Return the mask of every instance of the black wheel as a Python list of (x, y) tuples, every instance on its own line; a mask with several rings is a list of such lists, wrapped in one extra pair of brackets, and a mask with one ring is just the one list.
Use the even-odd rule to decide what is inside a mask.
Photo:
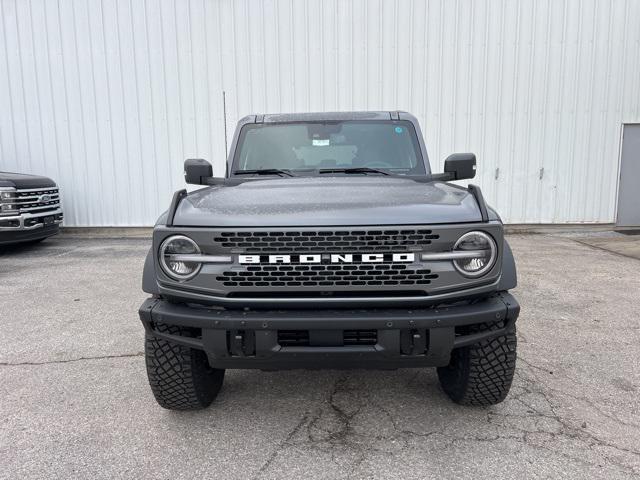
[[(453, 350), (449, 365), (438, 368), (438, 375), (441, 386), (447, 395), (455, 402), (462, 405), (485, 406), (493, 405), (503, 401), (507, 395), (511, 386), (515, 370), (517, 342), (515, 324), (505, 334), (496, 338)], [(502, 322), (489, 325), (475, 325), (469, 327), (469, 334), (503, 327)]]
[[(169, 341), (146, 335), (145, 340), (145, 353), (147, 373), (151, 389), (158, 403), (165, 408), (175, 410), (191, 410), (205, 408), (209, 406), (218, 394), (223, 382), (225, 370), (210, 368), (205, 352), (179, 345)], [(189, 330), (177, 326), (157, 325), (156, 330), (163, 333), (186, 336), (190, 336)]]

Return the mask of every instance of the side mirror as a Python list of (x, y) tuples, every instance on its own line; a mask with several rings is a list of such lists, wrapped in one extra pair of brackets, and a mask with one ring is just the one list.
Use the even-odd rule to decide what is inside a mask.
[(187, 159), (184, 163), (184, 170), (185, 180), (187, 184), (202, 185), (207, 185), (206, 179), (213, 176), (212, 165), (204, 159)]
[(450, 176), (452, 180), (470, 179), (475, 177), (476, 171), (476, 156), (472, 153), (455, 153), (446, 158), (444, 165), (444, 172)]

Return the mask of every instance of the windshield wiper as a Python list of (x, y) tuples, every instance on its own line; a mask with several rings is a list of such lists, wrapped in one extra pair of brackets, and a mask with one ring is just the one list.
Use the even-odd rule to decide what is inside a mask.
[(326, 173), (345, 173), (349, 174), (354, 173), (354, 174), (361, 173), (375, 173), (385, 175), (390, 175), (390, 173), (385, 171), (372, 168), (364, 167), (354, 167), (350, 168), (331, 168), (321, 169), (317, 172), (321, 174)]
[(253, 169), (249, 170), (236, 170), (232, 175), (278, 175), (283, 176), (294, 177), (295, 175), (286, 169)]

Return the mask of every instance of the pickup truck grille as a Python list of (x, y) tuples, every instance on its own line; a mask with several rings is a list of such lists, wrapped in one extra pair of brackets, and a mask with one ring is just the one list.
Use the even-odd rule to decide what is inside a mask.
[(33, 213), (33, 214), (55, 210), (60, 207), (59, 188), (43, 188), (41, 189), (27, 189), (17, 190), (15, 199), (13, 203), (21, 213)]
[(272, 265), (248, 266), (245, 271), (226, 271), (216, 279), (226, 287), (250, 287), (254, 288), (287, 287), (361, 287), (408, 286), (418, 286), (427, 285), (439, 276), (425, 268), (412, 269), (410, 265), (392, 264), (368, 264), (346, 265), (325, 264), (321, 265)]
[(224, 231), (217, 234), (214, 239), (217, 244), (236, 253), (275, 253), (282, 252), (293, 253), (318, 252), (339, 253), (370, 253), (400, 251), (418, 251), (440, 237), (428, 229), (374, 230), (359, 230), (309, 231), (272, 231), (268, 232), (260, 231), (255, 232), (245, 231)]

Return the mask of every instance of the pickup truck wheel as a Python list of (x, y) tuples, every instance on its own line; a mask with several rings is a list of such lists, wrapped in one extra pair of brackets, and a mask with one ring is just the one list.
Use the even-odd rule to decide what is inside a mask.
[[(455, 402), (462, 405), (483, 406), (493, 405), (503, 401), (508, 393), (511, 386), (515, 370), (517, 342), (515, 324), (504, 335), (469, 346), (453, 349), (449, 365), (437, 369), (440, 384), (447, 395)], [(490, 325), (475, 325), (470, 327), (468, 333), (474, 333), (502, 328), (502, 322)]]
[[(147, 373), (151, 389), (158, 403), (164, 408), (174, 410), (192, 410), (205, 408), (209, 406), (218, 394), (223, 382), (225, 370), (211, 368), (206, 355), (203, 351), (185, 347), (163, 339), (159, 339), (147, 334), (145, 338), (145, 353)], [(159, 332), (190, 337), (190, 330), (179, 327), (159, 324), (155, 327)]]

